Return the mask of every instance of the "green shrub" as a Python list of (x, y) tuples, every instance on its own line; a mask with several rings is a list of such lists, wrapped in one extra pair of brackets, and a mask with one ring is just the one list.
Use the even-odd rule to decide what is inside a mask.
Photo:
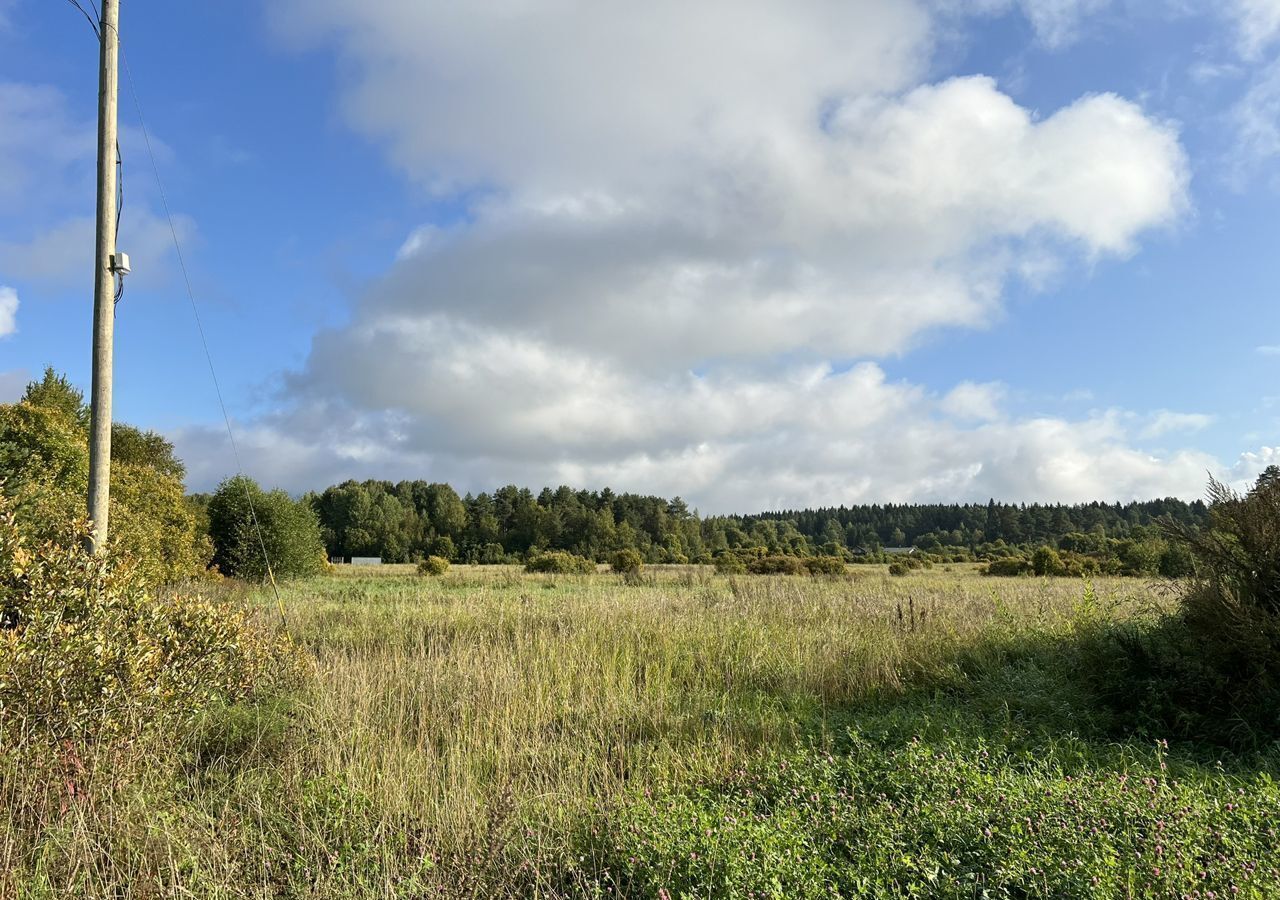
[(440, 556), (431, 555), (420, 561), (417, 566), (417, 573), (422, 576), (440, 576), (446, 573), (450, 566), (448, 559)]
[(729, 551), (725, 551), (715, 557), (714, 562), (715, 571), (719, 574), (745, 574), (747, 570), (747, 564), (737, 555)]
[(819, 556), (804, 559), (804, 567), (810, 575), (842, 575), (846, 573), (846, 568), (844, 558), (837, 556)]
[(294, 673), (295, 654), (288, 643), (256, 625), (245, 610), (192, 595), (152, 595), (138, 566), (117, 552), (91, 556), (85, 548), (86, 522), (67, 527), (57, 539), (31, 545), (19, 529), (9, 501), (0, 494), (0, 745), (7, 741), (72, 742), (78, 746), (134, 736), (147, 729), (187, 724), (211, 703), (239, 701), (283, 683)]
[(1034, 551), (1031, 563), (1034, 574), (1038, 576), (1060, 576), (1066, 574), (1067, 570), (1065, 563), (1056, 549), (1046, 546), (1041, 546)]
[(982, 570), (982, 575), (997, 577), (1009, 577), (1026, 575), (1031, 573), (1033, 569), (1031, 562), (1021, 557), (1007, 557), (990, 561)]
[(208, 503), (209, 528), (214, 547), (214, 563), (223, 574), (258, 582), (266, 581), (268, 573), (263, 553), (263, 544), (274, 576), (280, 580), (318, 574), (324, 570), (326, 556), (316, 514), (309, 503), (294, 500), (281, 490), (265, 492), (251, 479), (245, 476), (235, 476), (222, 482)]
[(1194, 574), (1183, 583), (1179, 611), (1145, 626), (1119, 629), (1106, 636), (1102, 651), (1113, 655), (1104, 675), (1102, 665), (1092, 666), (1095, 690), (1112, 706), (1152, 731), (1236, 745), (1264, 744), (1280, 735), (1280, 469), (1270, 467), (1243, 498), (1215, 480), (1210, 487), (1211, 502), (1208, 527), (1200, 530), (1181, 525), (1166, 526), (1167, 537), (1190, 555)]
[(448, 535), (439, 535), (430, 541), (427, 548), (428, 555), (442, 558), (447, 562), (455, 559), (457, 555), (457, 551), (454, 541)]
[(1186, 578), (1195, 574), (1195, 559), (1187, 545), (1183, 542), (1176, 540), (1170, 543), (1160, 559), (1159, 566), (1159, 574), (1166, 578)]
[(508, 562), (507, 555), (501, 543), (491, 542), (483, 545), (479, 550), (476, 561), (480, 564), (487, 565), (493, 565), (502, 564)]
[(797, 557), (780, 555), (771, 555), (752, 560), (747, 565), (747, 569), (751, 574), (768, 575), (797, 575), (804, 574), (806, 570), (804, 561)]
[(890, 563), (888, 568), (888, 572), (891, 576), (900, 577), (905, 576), (912, 571), (912, 567), (902, 560), (898, 559)]
[(592, 574), (597, 570), (594, 562), (585, 558), (563, 551), (549, 551), (531, 556), (526, 563), (525, 570), (532, 573), (559, 574)]
[(628, 548), (616, 552), (612, 557), (610, 563), (612, 571), (619, 574), (638, 574), (643, 566), (643, 557), (637, 550)]
[(1153, 539), (1144, 540), (1127, 540), (1119, 542), (1116, 549), (1120, 564), (1121, 574), (1132, 576), (1147, 577), (1159, 574), (1161, 561), (1167, 551), (1167, 545), (1163, 540)]

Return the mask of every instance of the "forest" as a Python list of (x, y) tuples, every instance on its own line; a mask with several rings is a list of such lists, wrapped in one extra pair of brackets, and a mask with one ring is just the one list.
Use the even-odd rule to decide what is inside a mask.
[[(1207, 518), (1206, 504), (1170, 498), (1140, 502), (1057, 505), (999, 503), (906, 505), (884, 504), (702, 517), (682, 500), (604, 490), (578, 490), (565, 486), (534, 491), (509, 485), (488, 493), (461, 495), (444, 483), (371, 481), (348, 481), (302, 498), (316, 513), (329, 557), (375, 556), (390, 562), (411, 562), (429, 555), (472, 564), (515, 563), (541, 551), (558, 550), (599, 561), (620, 549), (636, 549), (648, 563), (711, 563), (728, 552), (809, 557), (821, 555), (873, 562), (884, 560), (884, 548), (912, 548), (947, 559), (994, 559), (1043, 546), (1096, 556), (1122, 556), (1138, 545), (1159, 557), (1160, 523), (1199, 525)], [(194, 504), (208, 504), (209, 495), (195, 495)]]

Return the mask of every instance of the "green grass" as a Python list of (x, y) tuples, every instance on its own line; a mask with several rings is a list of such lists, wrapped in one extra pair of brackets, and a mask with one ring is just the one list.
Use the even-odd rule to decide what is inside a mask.
[[(454, 568), (438, 579), (385, 570), (349, 571), (284, 587), (286, 626), (314, 664), (302, 693), (253, 709), (211, 710), (194, 734), (95, 764), (69, 805), (53, 786), (49, 807), (0, 831), (0, 896), (341, 897), (795, 896), (1078, 897), (1280, 896), (1272, 823), (1280, 819), (1275, 752), (1229, 757), (1196, 745), (1157, 746), (1158, 735), (1138, 735), (1094, 702), (1084, 675), (1099, 664), (1090, 637), (1120, 621), (1145, 621), (1166, 601), (1140, 581), (1006, 580), (938, 570), (895, 579), (871, 569), (841, 579), (718, 577), (696, 567), (651, 571), (627, 581), (615, 576), (529, 576), (513, 568)], [(9, 769), (0, 790), (26, 797), (23, 775)]]

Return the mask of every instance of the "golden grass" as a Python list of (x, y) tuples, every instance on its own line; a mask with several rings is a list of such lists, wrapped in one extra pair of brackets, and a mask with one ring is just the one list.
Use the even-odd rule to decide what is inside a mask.
[[(693, 780), (729, 771), (760, 748), (786, 745), (821, 732), (828, 715), (860, 700), (901, 692), (911, 683), (945, 678), (959, 651), (997, 627), (1053, 632), (1068, 628), (1079, 607), (1084, 586), (1075, 580), (985, 579), (942, 571), (895, 579), (862, 571), (843, 579), (716, 577), (697, 569), (653, 573), (630, 585), (618, 577), (523, 576), (513, 569), (458, 569), (439, 579), (384, 577), (354, 586), (333, 578), (289, 587), (285, 601), (290, 627), (317, 659), (317, 683), (311, 707), (317, 763), (365, 793), (396, 823), (413, 822), (440, 857), (460, 860), (491, 852), (495, 838), (515, 856), (546, 854), (548, 847), (520, 848), (524, 841), (563, 841), (563, 829), (629, 788)], [(1151, 599), (1141, 582), (1115, 580), (1097, 584), (1100, 595), (1128, 603)]]
[[(170, 762), (137, 766), (138, 777), (115, 785), (94, 807), (72, 803), (73, 815), (50, 810), (44, 843), (33, 849), (28, 835), (0, 835), (0, 896), (123, 895), (151, 896), (270, 897), (310, 884), (303, 897), (495, 896), (511, 890), (518, 865), (559, 867), (574, 850), (574, 835), (628, 794), (727, 774), (763, 749), (817, 740), (861, 702), (954, 678), (961, 655), (995, 634), (1067, 634), (1080, 614), (1084, 585), (1077, 580), (981, 579), (967, 569), (890, 578), (877, 569), (859, 569), (845, 578), (720, 577), (693, 566), (647, 571), (641, 577), (524, 575), (517, 567), (459, 567), (439, 578), (417, 577), (393, 567), (351, 570), (282, 587), (288, 630), (314, 660), (314, 675), (300, 702), (289, 746), (205, 772), (175, 769)], [(1156, 600), (1141, 581), (1097, 581), (1097, 594), (1113, 616)], [(11, 772), (0, 788), (19, 783)]]

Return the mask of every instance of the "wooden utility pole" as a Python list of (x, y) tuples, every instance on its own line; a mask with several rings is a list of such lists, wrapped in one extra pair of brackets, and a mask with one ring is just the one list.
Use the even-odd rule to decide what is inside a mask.
[(114, 314), (116, 266), (117, 178), (116, 161), (117, 143), (118, 55), (119, 0), (102, 0), (98, 126), (98, 159), (93, 347), (88, 514), (92, 524), (90, 547), (95, 554), (101, 552), (107, 544), (110, 494)]

